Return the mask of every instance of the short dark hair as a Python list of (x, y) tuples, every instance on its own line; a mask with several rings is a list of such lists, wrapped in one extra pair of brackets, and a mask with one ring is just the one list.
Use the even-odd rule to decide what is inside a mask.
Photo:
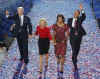
[(58, 18), (61, 17), (64, 24), (65, 20), (65, 18), (63, 14), (58, 14), (57, 17), (56, 24), (58, 22)]

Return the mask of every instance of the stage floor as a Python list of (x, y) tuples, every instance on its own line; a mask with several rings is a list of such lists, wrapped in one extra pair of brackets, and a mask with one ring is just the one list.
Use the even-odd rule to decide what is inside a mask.
[[(83, 0), (34, 0), (34, 5), (31, 11), (28, 15), (31, 19), (33, 26), (33, 30), (35, 31), (36, 26), (38, 23), (40, 18), (45, 18), (48, 20), (48, 24), (51, 25), (55, 23), (56, 21), (56, 15), (62, 13), (66, 17), (66, 21), (67, 23), (67, 19), (73, 16), (73, 11), (74, 13), (75, 9), (78, 9), (80, 3), (84, 4), (83, 5), (87, 16), (86, 21), (84, 21), (83, 25), (87, 32), (87, 34), (83, 39), (79, 56), (78, 57), (78, 64), (80, 79), (100, 79), (100, 31), (97, 26), (97, 24), (92, 12), (92, 9), (91, 9), (89, 4)], [(14, 73), (15, 73), (17, 68), (18, 68), (19, 58), (19, 52), (16, 40), (15, 40), (10, 48), (10, 49), (8, 52), (8, 56), (6, 56), (5, 60), (2, 66), (1, 68), (0, 66), (0, 79), (13, 79)], [(24, 77), (22, 78), (15, 78), (18, 79), (38, 79), (39, 63), (39, 57), (38, 52), (37, 39), (32, 38), (34, 39), (29, 39), (29, 57), (30, 61), (27, 67), (28, 71), (27, 73), (22, 75), (20, 73), (19, 77), (22, 76)], [(47, 79), (57, 79), (57, 67), (56, 60), (54, 52), (54, 48), (52, 44), (51, 43), (49, 54), (49, 66), (47, 74)], [(67, 79), (74, 79), (73, 72), (73, 66), (71, 56), (71, 50), (69, 42), (68, 41), (68, 46), (67, 51), (65, 64), (64, 69), (64, 78)]]

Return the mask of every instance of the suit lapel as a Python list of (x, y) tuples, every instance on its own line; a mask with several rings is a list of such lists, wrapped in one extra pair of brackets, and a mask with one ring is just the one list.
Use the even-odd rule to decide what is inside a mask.
[(23, 26), (25, 23), (25, 15), (23, 18), (24, 19), (23, 22)]
[(18, 23), (20, 26), (20, 18), (17, 14), (18, 19)]

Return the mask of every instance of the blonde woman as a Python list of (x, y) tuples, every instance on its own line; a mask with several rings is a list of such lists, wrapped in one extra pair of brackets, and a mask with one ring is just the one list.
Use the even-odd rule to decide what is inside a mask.
[(40, 62), (40, 74), (39, 79), (42, 79), (42, 69), (43, 63), (42, 65), (43, 61), (43, 57), (44, 55), (46, 59), (45, 60), (46, 62), (45, 69), (47, 72), (48, 62), (48, 53), (49, 49), (50, 41), (52, 38), (51, 33), (50, 35), (50, 30), (47, 26), (47, 21), (43, 18), (41, 19), (40, 20), (39, 25), (37, 27), (35, 35), (38, 35), (39, 37), (38, 44), (39, 48)]

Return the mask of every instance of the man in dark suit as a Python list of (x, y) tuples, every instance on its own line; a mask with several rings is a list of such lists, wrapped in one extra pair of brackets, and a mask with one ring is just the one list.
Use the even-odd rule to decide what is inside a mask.
[[(80, 4), (80, 10), (77, 10), (75, 11), (74, 16), (73, 18), (70, 18), (68, 19), (68, 25), (70, 27), (70, 44), (71, 44), (71, 48), (72, 48), (72, 61), (73, 61), (74, 66), (75, 70), (77, 70), (77, 57), (79, 53), (79, 50), (80, 50), (80, 44), (81, 44), (82, 38), (83, 36), (86, 35), (86, 33), (83, 27), (82, 27), (82, 24), (86, 17), (84, 10), (83, 10), (83, 7), (82, 4)], [(81, 11), (80, 11), (81, 10)]]
[(32, 36), (32, 27), (31, 22), (29, 17), (24, 15), (24, 8), (22, 7), (18, 7), (17, 12), (17, 14), (13, 16), (9, 16), (9, 14), (6, 10), (6, 17), (9, 19), (15, 20), (14, 21), (15, 24), (12, 25), (11, 30), (14, 34), (15, 37), (16, 35), (18, 45), (19, 47), (21, 58), (20, 56), (20, 61), (24, 61), (25, 64), (28, 64), (29, 61), (28, 56), (28, 37), (31, 38)]

